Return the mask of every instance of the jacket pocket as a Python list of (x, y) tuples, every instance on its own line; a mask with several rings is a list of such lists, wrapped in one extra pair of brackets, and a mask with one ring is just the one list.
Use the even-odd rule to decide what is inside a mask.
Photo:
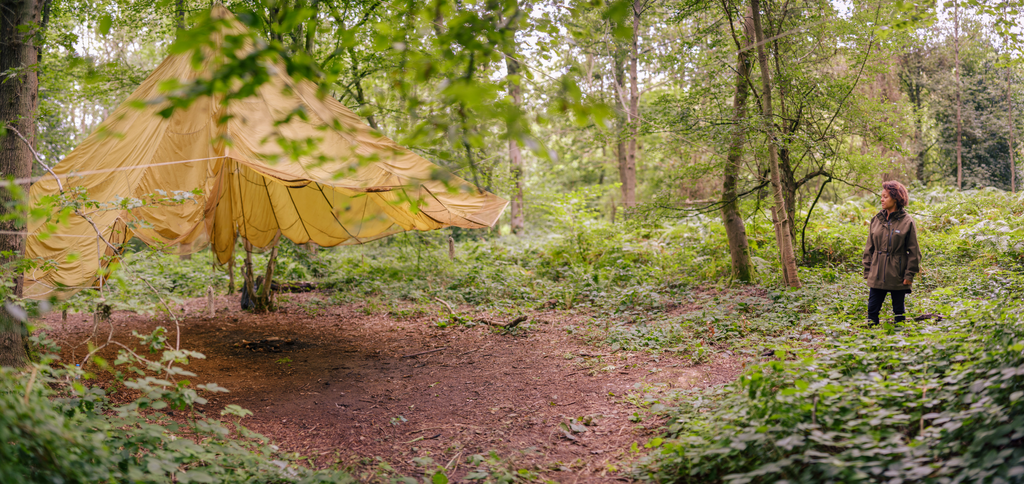
[(902, 284), (902, 274), (898, 272), (900, 268), (902, 257), (896, 256), (892, 254), (888, 254), (886, 258), (885, 271), (885, 278), (884, 283), (888, 285), (894, 286)]

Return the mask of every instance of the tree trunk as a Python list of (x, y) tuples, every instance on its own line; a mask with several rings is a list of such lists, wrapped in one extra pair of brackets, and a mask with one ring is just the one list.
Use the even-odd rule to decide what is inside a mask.
[(305, 51), (312, 56), (315, 45), (315, 36), (317, 29), (319, 10), (319, 0), (312, 0), (310, 7), (314, 10), (313, 16), (307, 21), (305, 36)]
[(267, 264), (265, 275), (262, 279), (262, 283), (254, 301), (255, 305), (254, 310), (255, 313), (262, 313), (271, 312), (275, 310), (272, 291), (273, 277), (276, 265), (276, 259), (278, 251), (277, 246), (273, 246)]
[[(0, 5), (0, 73), (18, 72), (0, 83), (0, 126), (16, 129), (28, 142), (23, 141), (9, 129), (0, 140), (0, 176), (7, 178), (27, 178), (31, 174), (32, 156), (30, 143), (34, 143), (36, 130), (34, 116), (38, 103), (38, 81), (37, 66), (40, 54), (33, 42), (42, 35), (35, 29), (22, 30), (35, 25), (45, 28), (44, 9), (48, 8), (48, 0), (1, 0)], [(22, 366), (27, 358), (24, 343), (27, 330), (24, 321), (11, 314), (0, 303), (0, 366)], [(24, 229), (24, 221), (2, 220), (0, 227), (0, 253), (11, 254), (0, 258), (0, 264), (7, 266), (21, 258), (24, 252), (24, 236), (17, 233)], [(24, 208), (17, 206), (25, 200), (16, 200), (8, 190), (0, 188), (0, 215), (9, 215)], [(20, 275), (15, 275), (14, 295), (20, 295), (22, 282)], [(28, 185), (23, 185), (22, 190), (27, 193)]]
[(777, 142), (774, 131), (771, 98), (771, 88), (770, 73), (767, 58), (763, 30), (760, 19), (760, 9), (759, 0), (751, 0), (754, 27), (756, 39), (758, 45), (757, 54), (762, 81), (762, 109), (769, 145), (769, 157), (772, 187), (775, 201), (772, 211), (777, 243), (780, 251), (780, 260), (782, 264), (784, 280), (787, 285), (795, 288), (801, 286), (797, 271), (790, 226), (793, 222), (788, 218), (783, 191), (777, 149)]
[(176, 26), (178, 30), (185, 30), (185, 9), (184, 0), (176, 0), (175, 8), (175, 12)]
[(643, 0), (634, 0), (633, 7), (633, 29), (629, 60), (630, 88), (628, 116), (629, 124), (629, 138), (626, 146), (625, 165), (622, 170), (625, 179), (629, 180), (629, 190), (625, 191), (626, 183), (624, 183), (624, 205), (629, 208), (636, 205), (636, 168), (637, 146), (640, 133), (639, 102), (640, 95), (638, 73), (639, 51), (639, 35), (641, 16), (644, 8)]
[(272, 289), (273, 277), (276, 266), (276, 259), (278, 251), (277, 246), (273, 247), (269, 256), (264, 276), (254, 277), (254, 270), (251, 257), (252, 247), (249, 242), (245, 241), (246, 258), (243, 273), (244, 282), (242, 291), (241, 306), (243, 310), (251, 310), (256, 313), (262, 313), (269, 312), (274, 310)]
[[(1009, 64), (1006, 68), (1006, 98), (1008, 119), (1009, 137), (1008, 147), (1009, 155), (1010, 181), (1011, 193), (1016, 193), (1016, 166), (1015, 162), (1016, 134), (1013, 104), (1011, 90), (1012, 86), (1011, 68)], [(1006, 7), (1004, 4), (1003, 11), (1003, 20), (1006, 21)], [(1004, 36), (1004, 42), (1008, 43), (1009, 39)]]
[(227, 270), (229, 278), (229, 284), (227, 292), (227, 295), (232, 295), (235, 291), (235, 285), (234, 262), (234, 254), (233, 254), (227, 265)]
[(914, 107), (914, 113), (913, 117), (915, 125), (914, 130), (914, 134), (915, 148), (917, 152), (916, 179), (922, 183), (925, 183), (925, 157), (926, 151), (923, 146), (923, 102), (921, 98), (922, 95), (920, 86), (916, 85), (907, 90), (911, 92), (911, 100)]
[[(184, 0), (176, 0), (175, 7), (175, 14), (176, 26), (179, 32), (184, 30), (186, 26), (185, 21), (185, 5)], [(179, 256), (179, 260), (186, 261), (191, 260), (192, 256), (191, 252), (186, 253), (181, 253)], [(183, 244), (179, 249), (179, 252), (191, 250)]]
[[(1010, 184), (1012, 193), (1016, 193), (1016, 165), (1015, 161), (1016, 143), (1015, 121), (1012, 100), (1009, 103), (1009, 127), (1010, 131), (1009, 138), (1009, 153), (1010, 175)], [(1008, 92), (1008, 97), (1010, 96)]]
[(626, 52), (621, 48), (616, 48), (613, 58), (613, 74), (616, 90), (617, 104), (622, 105), (622, 109), (617, 117), (616, 155), (623, 200), (622, 204), (627, 207), (635, 205), (635, 165), (629, 166), (627, 131), (630, 130), (628, 109), (624, 96), (626, 85), (625, 60)]
[(248, 240), (244, 240), (244, 245), (245, 255), (242, 273), (243, 279), (243, 284), (241, 300), (241, 308), (244, 310), (249, 310), (253, 308), (252, 304), (256, 297), (257, 288), (255, 282), (252, 260), (252, 246)]
[[(510, 205), (511, 213), (511, 221), (510, 226), (513, 234), (519, 235), (523, 232), (525, 224), (523, 184), (523, 161), (518, 141), (507, 125), (506, 130), (508, 135), (509, 149), (510, 170), (513, 178), (514, 188)], [(505, 55), (509, 95), (516, 109), (520, 108), (523, 100), (520, 76), (521, 68), (520, 62), (516, 57), (517, 53), (515, 41), (515, 35), (519, 14), (518, 6), (513, 17), (508, 23), (513, 41), (509, 51)]]
[(780, 146), (778, 150), (779, 157), (780, 177), (787, 216), (789, 221), (790, 237), (795, 240), (795, 219), (796, 196), (798, 187), (797, 184), (795, 170), (792, 168), (791, 153), (785, 140), (780, 140)]
[(961, 93), (960, 61), (959, 30), (959, 0), (954, 0), (954, 42), (955, 62), (954, 66), (955, 78), (956, 127), (956, 151), (957, 173), (957, 185), (959, 191), (963, 189), (962, 143)]
[(739, 281), (748, 282), (752, 281), (753, 269), (749, 253), (749, 247), (744, 222), (738, 207), (737, 185), (745, 138), (745, 125), (747, 117), (747, 100), (749, 92), (750, 56), (749, 47), (753, 44), (752, 18), (749, 13), (742, 21), (745, 41), (737, 56), (736, 83), (734, 101), (733, 131), (723, 175), (722, 217), (729, 244), (732, 267), (732, 276)]

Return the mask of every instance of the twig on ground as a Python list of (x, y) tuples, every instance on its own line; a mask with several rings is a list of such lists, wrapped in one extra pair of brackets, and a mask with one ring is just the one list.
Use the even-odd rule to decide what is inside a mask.
[(451, 305), (447, 302), (435, 296), (434, 299), (442, 304), (450, 314), (455, 314), (455, 312)]
[(482, 348), (477, 348), (475, 349), (461, 353), (458, 355), (456, 355), (460, 357), (480, 350)]
[(476, 322), (508, 330), (512, 329), (528, 319), (528, 316), (524, 315), (516, 318), (508, 323), (500, 323), (481, 318), (477, 319)]
[(443, 429), (447, 427), (432, 427), (430, 428), (426, 428), (412, 431), (407, 433), (406, 435), (411, 435), (417, 433), (423, 432), (429, 430), (434, 430)]
[(457, 460), (461, 457), (462, 453), (461, 451), (455, 455), (452, 459), (445, 467), (445, 469), (446, 469), (454, 463), (454, 468), (452, 468), (449, 472), (450, 474), (455, 472), (457, 469), (459, 464), (459, 460)]
[(447, 349), (447, 347), (441, 347), (443, 348), (439, 348), (431, 350), (421, 352), (408, 355), (402, 356), (402, 358), (409, 358), (417, 356), (423, 355), (440, 351)]

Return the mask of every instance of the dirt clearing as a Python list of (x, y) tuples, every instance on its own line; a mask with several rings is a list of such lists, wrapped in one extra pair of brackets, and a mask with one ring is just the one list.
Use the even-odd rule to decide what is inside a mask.
[[(619, 479), (633, 441), (643, 446), (659, 423), (642, 409), (644, 398), (667, 390), (700, 388), (733, 380), (743, 368), (743, 359), (720, 356), (705, 365), (690, 366), (688, 360), (646, 353), (610, 352), (608, 348), (589, 346), (567, 330), (587, 322), (587, 315), (561, 311), (535, 312), (513, 333), (483, 325), (438, 328), (436, 314), (403, 318), (368, 310), (366, 304), (327, 306), (323, 294), (294, 295), (274, 314), (255, 315), (239, 311), (237, 297), (219, 297), (217, 317), (205, 319), (205, 299), (188, 300), (181, 330), (181, 347), (206, 354), (206, 360), (193, 360), (187, 369), (197, 374), (192, 383), (216, 382), (231, 392), (216, 395), (200, 410), (215, 417), (225, 405), (236, 404), (255, 413), (242, 422), (286, 449), (313, 457), (316, 466), (346, 465), (363, 481), (385, 472), (388, 465), (401, 475), (418, 476), (441, 465), (455, 483), (478, 470), (490, 473), (528, 469), (536, 478), (564, 482), (603, 482)], [(92, 315), (73, 314), (62, 324), (60, 314), (50, 314), (44, 323), (64, 349), (65, 362), (79, 362), (86, 352), (85, 341), (93, 330)], [(115, 340), (131, 345), (131, 330), (147, 333), (157, 326), (166, 326), (170, 343), (175, 341), (174, 324), (127, 312), (115, 312), (111, 319)], [(499, 457), (487, 463), (469, 464), (466, 457), (493, 452)], [(104, 322), (93, 342), (104, 342), (112, 326)], [(495, 315), (477, 314), (497, 321)]]

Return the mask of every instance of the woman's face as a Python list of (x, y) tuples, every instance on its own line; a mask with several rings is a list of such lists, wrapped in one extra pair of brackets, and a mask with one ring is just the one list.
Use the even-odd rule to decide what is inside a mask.
[(882, 208), (886, 210), (891, 210), (895, 209), (896, 205), (895, 200), (891, 198), (887, 190), (883, 189), (881, 196), (881, 200)]

